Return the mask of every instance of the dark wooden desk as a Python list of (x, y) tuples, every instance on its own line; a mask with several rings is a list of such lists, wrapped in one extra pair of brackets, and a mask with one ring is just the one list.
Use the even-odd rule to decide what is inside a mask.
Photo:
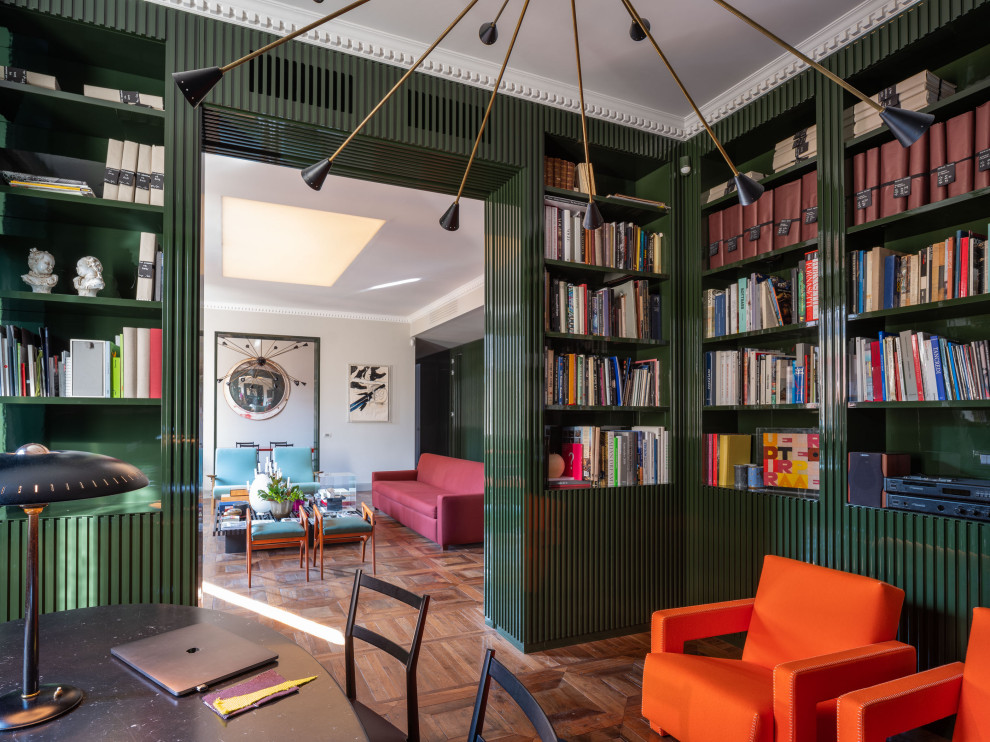
[[(2, 733), (0, 742), (57, 742), (65, 740), (92, 742), (161, 742), (306, 740), (367, 741), (366, 736), (342, 690), (324, 668), (310, 654), (279, 633), (250, 620), (211, 610), (179, 606), (149, 604), (87, 608), (40, 616), (40, 681), (73, 685), (85, 693), (81, 705), (65, 715), (36, 726)], [(219, 687), (236, 684), (272, 666), (289, 680), (316, 675), (318, 679), (300, 688), (298, 692), (225, 721), (204, 705), (198, 692), (177, 699), (111, 656), (112, 646), (196, 623), (211, 622), (278, 652), (277, 665), (269, 665), (221, 683)], [(19, 688), (22, 664), (23, 620), (0, 624), (0, 693)]]

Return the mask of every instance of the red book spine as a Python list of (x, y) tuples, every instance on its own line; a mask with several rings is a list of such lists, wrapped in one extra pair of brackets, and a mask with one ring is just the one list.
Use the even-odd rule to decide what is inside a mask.
[(946, 164), (946, 135), (944, 122), (939, 122), (932, 125), (929, 130), (929, 169), (930, 173), (929, 202), (934, 203), (947, 198), (947, 186), (938, 184), (938, 168)]
[(856, 153), (853, 159), (853, 204), (854, 224), (859, 225), (865, 223), (865, 205), (860, 209), (860, 204), (865, 203), (860, 196), (866, 189), (866, 152)]
[(774, 249), (774, 190), (765, 191), (757, 203), (759, 234), (757, 245), (757, 254), (762, 254), (770, 252)]
[(722, 267), (724, 260), (724, 249), (722, 224), (723, 212), (717, 211), (709, 215), (708, 220), (708, 252), (709, 268), (712, 269)]
[(150, 376), (149, 397), (155, 399), (161, 399), (162, 395), (162, 330), (159, 328), (150, 328)]
[[(974, 150), (976, 154), (976, 166), (974, 174), (974, 189), (990, 187), (990, 101), (976, 108), (974, 128)], [(980, 169), (985, 165), (987, 169)]]
[(874, 147), (866, 152), (866, 187), (870, 193), (869, 203), (865, 209), (865, 222), (876, 221), (880, 216), (880, 147)]
[(722, 214), (722, 233), (724, 248), (724, 257), (723, 264), (727, 265), (742, 259), (742, 231), (743, 221), (742, 206), (738, 203), (725, 209)]
[(872, 401), (884, 401), (883, 394), (883, 387), (881, 357), (882, 349), (880, 340), (875, 340), (870, 343), (871, 352), (870, 356), (871, 364), (873, 391)]
[(948, 163), (954, 166), (954, 179), (948, 184), (947, 193), (949, 197), (958, 196), (973, 190), (974, 178), (973, 150), (974, 144), (974, 111), (968, 111), (949, 119), (946, 123), (946, 148)]
[(806, 322), (818, 321), (818, 282), (819, 284), (818, 256), (817, 251), (806, 253), (805, 270), (805, 279), (806, 283), (805, 292), (806, 308), (805, 312)]
[(801, 180), (796, 180), (774, 189), (774, 216), (775, 228), (773, 240), (774, 250), (798, 243), (801, 239)]
[(911, 177), (910, 186), (910, 193), (907, 198), (907, 209), (915, 209), (928, 203), (929, 195), (929, 179), (928, 175), (929, 151), (929, 135), (927, 131), (909, 148), (909, 173)]
[(959, 247), (959, 262), (960, 268), (958, 280), (959, 290), (958, 295), (960, 298), (968, 296), (969, 270), (969, 235), (961, 236)]
[(818, 235), (818, 185), (817, 170), (804, 174), (801, 183), (801, 201), (802, 205), (801, 218), (801, 241), (816, 239)]
[(745, 259), (755, 257), (758, 253), (759, 238), (760, 234), (759, 221), (759, 199), (758, 201), (743, 207), (742, 208), (742, 223), (743, 231), (741, 242), (742, 258)]
[(914, 364), (918, 398), (919, 401), (925, 401), (923, 379), (918, 342), (918, 337), (917, 333), (912, 333), (911, 337), (912, 347), (912, 352)]
[(908, 191), (910, 187), (909, 170), (909, 149), (902, 146), (897, 140), (882, 144), (880, 156), (881, 165), (880, 208), (880, 217), (891, 216), (905, 211), (907, 207)]

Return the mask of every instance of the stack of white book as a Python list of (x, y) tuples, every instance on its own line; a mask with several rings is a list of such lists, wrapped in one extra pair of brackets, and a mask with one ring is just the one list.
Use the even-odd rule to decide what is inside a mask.
[(6, 66), (0, 66), (0, 80), (54, 90), (60, 90), (57, 80), (54, 76), (43, 74), (14, 67)]
[(136, 142), (111, 139), (108, 142), (103, 198), (133, 203), (164, 206), (165, 161), (165, 146), (141, 144)]
[(773, 171), (778, 172), (806, 160), (815, 158), (817, 154), (817, 126), (812, 125), (777, 143), (775, 147), (773, 162)]
[[(734, 179), (711, 188), (703, 198), (703, 203), (709, 203), (735, 192), (736, 188)], [(756, 181), (762, 180), (766, 175), (755, 171), (749, 171), (743, 174)]]
[[(870, 97), (882, 105), (917, 111), (955, 93), (956, 86), (940, 78), (928, 70), (924, 70)], [(858, 102), (853, 109), (854, 128), (852, 136), (858, 136), (883, 126), (879, 111), (865, 102)]]
[(84, 96), (92, 97), (113, 102), (117, 102), (160, 110), (164, 110), (163, 97), (138, 92), (113, 89), (90, 85), (84, 85)]

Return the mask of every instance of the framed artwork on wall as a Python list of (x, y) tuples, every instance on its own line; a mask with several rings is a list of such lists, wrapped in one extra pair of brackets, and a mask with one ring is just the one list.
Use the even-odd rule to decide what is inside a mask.
[(390, 413), (390, 367), (386, 365), (356, 364), (348, 364), (347, 385), (347, 399), (348, 405), (347, 418), (348, 422), (388, 422)]

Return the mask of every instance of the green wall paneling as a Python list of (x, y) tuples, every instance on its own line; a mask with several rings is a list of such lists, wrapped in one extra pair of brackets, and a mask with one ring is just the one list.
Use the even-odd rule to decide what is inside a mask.
[(450, 375), (451, 379), (450, 392), (450, 456), (478, 461), (484, 460), (483, 426), (484, 412), (484, 340), (478, 340), (450, 350)]

